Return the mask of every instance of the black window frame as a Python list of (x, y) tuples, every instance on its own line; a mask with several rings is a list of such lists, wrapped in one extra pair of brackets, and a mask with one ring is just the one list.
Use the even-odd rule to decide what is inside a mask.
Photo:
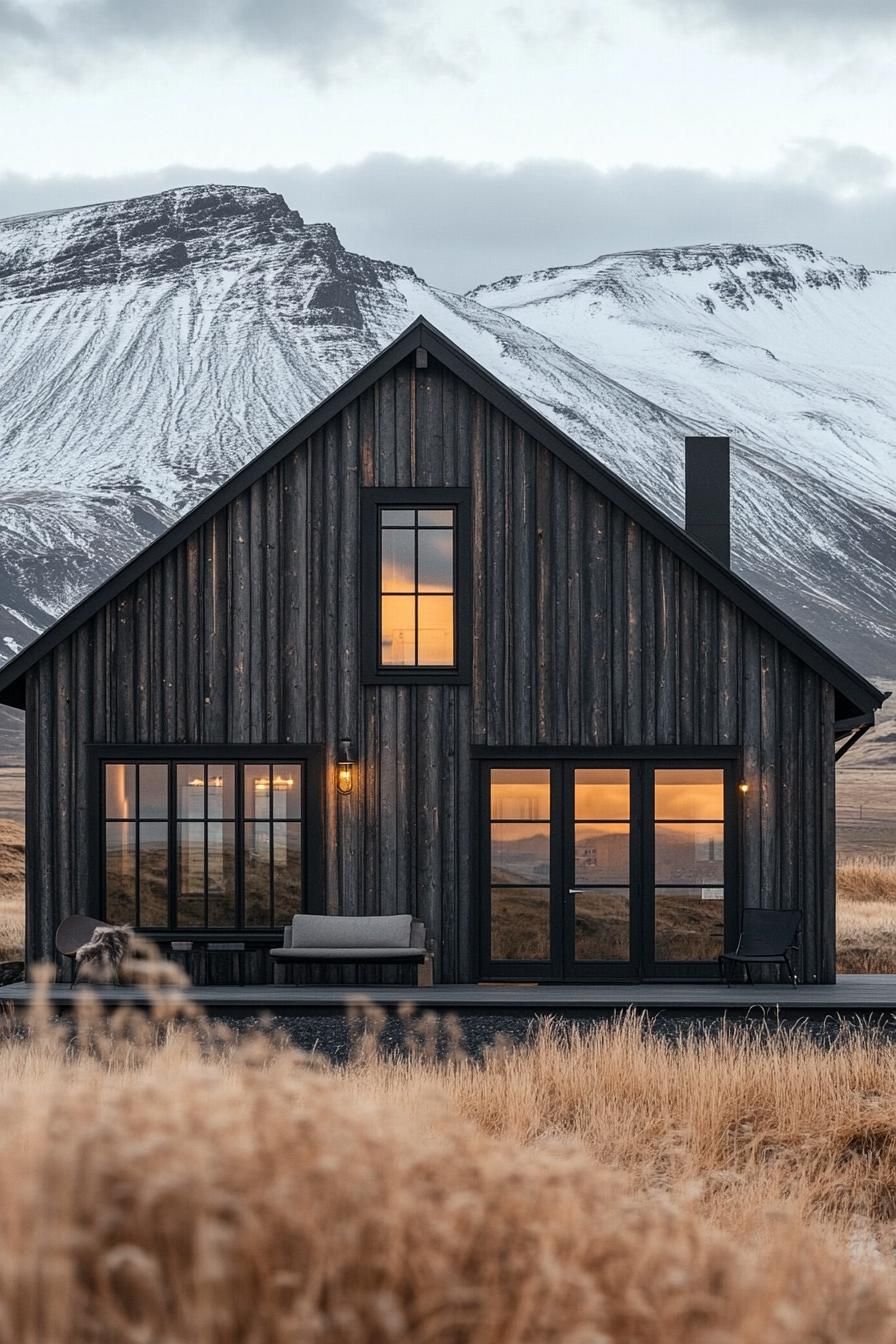
[[(237, 876), (241, 869), (236, 843), (239, 783), (239, 765), (233, 761), (208, 759), (200, 762), (165, 761), (168, 773), (169, 819), (168, 837), (169, 855), (168, 880), (168, 926), (178, 929), (214, 928), (233, 931), (239, 926), (236, 918), (232, 927), (226, 924), (211, 924), (207, 918), (212, 896), (209, 877), (209, 828), (213, 825), (229, 826), (233, 827), (234, 885), (233, 901), (235, 914), (239, 913), (238, 887)], [(182, 926), (172, 917), (185, 893), (181, 890), (179, 864), (181, 852), (181, 836), (185, 827), (202, 828), (203, 886), (201, 893), (195, 890), (188, 893), (188, 898), (202, 898), (206, 922)], [(233, 815), (216, 818), (209, 815), (209, 796), (210, 768), (216, 766), (233, 768)], [(191, 775), (201, 769), (202, 807), (201, 816), (188, 815), (181, 813), (179, 767), (185, 767)], [(105, 800), (105, 780), (102, 787)], [(172, 860), (175, 866), (173, 873), (171, 867)]]
[[(478, 913), (474, 923), (478, 977), (482, 981), (536, 980), (540, 983), (674, 983), (680, 981), (716, 981), (718, 973), (716, 962), (655, 960), (655, 845), (654, 776), (657, 769), (722, 769), (724, 777), (724, 938), (727, 946), (735, 944), (745, 901), (743, 862), (743, 807), (736, 781), (744, 776), (743, 750), (739, 745), (676, 746), (660, 745), (602, 747), (473, 746), (470, 753), (475, 766), (472, 783), (473, 855)], [(570, 921), (564, 943), (560, 900), (553, 900), (551, 916), (551, 957), (549, 961), (497, 961), (491, 956), (490, 824), (488, 774), (489, 767), (541, 768), (547, 765), (631, 769), (630, 833), (631, 962), (577, 963), (570, 954)], [(575, 885), (571, 857), (564, 854), (562, 801), (568, 790), (559, 767), (552, 778), (552, 865), (558, 892), (566, 892)]]
[[(649, 935), (652, 958), (645, 959), (645, 974), (651, 981), (672, 981), (697, 978), (710, 966), (715, 973), (717, 958), (706, 961), (661, 959), (656, 956), (656, 891), (693, 888), (695, 883), (658, 883), (656, 879), (656, 774), (663, 770), (720, 770), (722, 774), (723, 804), (723, 874), (721, 883), (695, 884), (723, 889), (722, 952), (736, 943), (744, 903), (742, 854), (742, 800), (737, 789), (737, 780), (743, 777), (743, 762), (740, 752), (727, 756), (712, 754), (707, 748), (688, 747), (676, 758), (654, 758), (647, 762), (643, 780), (642, 813), (644, 831), (643, 870), (644, 892), (644, 919), (650, 930)], [(666, 820), (665, 824), (688, 824)]]
[(168, 926), (163, 930), (157, 925), (145, 929), (148, 937), (174, 933), (185, 936), (238, 936), (245, 941), (265, 940), (282, 931), (282, 925), (246, 927), (243, 861), (243, 829), (246, 819), (241, 802), (243, 785), (235, 779), (235, 824), (236, 920), (233, 926), (178, 926), (175, 921), (177, 888), (176, 843), (178, 821), (175, 814), (176, 766), (180, 764), (234, 764), (236, 776), (241, 775), (243, 765), (301, 763), (303, 778), (302, 819), (302, 888), (304, 913), (325, 913), (320, 841), (323, 831), (324, 748), (317, 744), (165, 744), (89, 744), (88, 749), (90, 816), (88, 865), (92, 890), (97, 893), (97, 916), (104, 919), (106, 905), (104, 849), (105, 825), (105, 764), (167, 763), (169, 770), (169, 790)]
[[(364, 684), (469, 685), (472, 675), (472, 587), (470, 489), (461, 487), (365, 487), (361, 492), (361, 602), (362, 677)], [(387, 508), (422, 509), (452, 508), (454, 512), (454, 663), (453, 667), (381, 664), (381, 575), (380, 512)]]

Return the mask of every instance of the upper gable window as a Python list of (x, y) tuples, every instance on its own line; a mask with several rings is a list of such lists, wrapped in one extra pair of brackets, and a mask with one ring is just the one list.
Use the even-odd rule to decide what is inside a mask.
[(367, 681), (463, 681), (469, 643), (468, 504), (466, 491), (423, 488), (400, 490), (365, 490), (364, 529), (365, 582), (366, 676)]
[(444, 508), (379, 508), (380, 574), (380, 663), (382, 667), (432, 667), (452, 670), (455, 665), (455, 565), (456, 509), (452, 506)]

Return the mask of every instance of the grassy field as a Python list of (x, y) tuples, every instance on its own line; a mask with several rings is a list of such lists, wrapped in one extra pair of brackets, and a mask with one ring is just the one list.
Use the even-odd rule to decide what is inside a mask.
[(8, 819), (24, 823), (24, 768), (20, 766), (12, 766), (0, 764), (0, 819)]
[[(431, 1058), (431, 1024), (410, 1024), (407, 1052), (387, 1060), (377, 1050), (375, 1015), (368, 1015), (354, 1063), (339, 1070), (264, 1037), (237, 1042), (218, 1026), (177, 1027), (118, 1014), (110, 1031), (85, 1008), (75, 1041), (62, 1037), (39, 1007), (27, 1037), (0, 1034), (0, 1187), (3, 1193), (4, 1254), (0, 1259), (0, 1344), (288, 1344), (762, 1344), (892, 1344), (896, 1329), (896, 1053), (886, 1040), (856, 1036), (827, 1051), (802, 1038), (750, 1038), (737, 1032), (675, 1045), (644, 1032), (638, 1019), (576, 1033), (550, 1024), (523, 1049), (494, 1051), (482, 1061)], [(860, 847), (838, 873), (840, 970), (896, 971), (896, 863), (867, 857)], [(0, 819), (0, 939), (4, 958), (21, 955), (23, 832), (19, 822)]]
[(17, 959), (21, 957), (24, 940), (24, 829), (21, 823), (0, 819), (0, 961)]
[(737, 1034), (675, 1046), (643, 1034), (637, 1021), (570, 1034), (548, 1026), (523, 1049), (437, 1062), (423, 1049), (427, 1026), (410, 1035), (408, 1056), (384, 1060), (368, 1033), (353, 1064), (337, 1070), (268, 1040), (243, 1042), (119, 1018), (115, 1035), (104, 1034), (86, 1012), (75, 1046), (38, 1018), (32, 1036), (0, 1043), (0, 1161), (4, 1234), (0, 1271), (0, 1344), (146, 1344), (297, 1344), (754, 1344), (889, 1344), (896, 1335), (892, 1232), (896, 1205), (896, 1060), (891, 1047), (866, 1039), (825, 1052), (804, 1041), (751, 1040)]
[(839, 971), (852, 973), (896, 973), (896, 859), (855, 858), (841, 863), (838, 870), (837, 958)]
[(872, 681), (891, 694), (878, 715), (876, 728), (864, 736), (843, 758), (836, 771), (837, 809), (837, 847), (840, 860), (861, 857), (896, 856), (896, 683), (886, 678), (872, 677)]

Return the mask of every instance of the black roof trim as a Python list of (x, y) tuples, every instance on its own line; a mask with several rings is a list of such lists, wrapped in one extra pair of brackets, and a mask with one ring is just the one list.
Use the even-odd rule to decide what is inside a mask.
[(420, 316), (378, 355), (324, 401), (27, 646), (0, 671), (0, 703), (24, 708), (24, 675), (36, 662), (133, 582), (377, 381), (381, 376), (421, 346), (545, 446), (671, 550), (834, 687), (844, 699), (838, 706), (838, 718), (875, 712), (886, 696), (751, 586), (720, 563), (683, 530), (584, 449)]

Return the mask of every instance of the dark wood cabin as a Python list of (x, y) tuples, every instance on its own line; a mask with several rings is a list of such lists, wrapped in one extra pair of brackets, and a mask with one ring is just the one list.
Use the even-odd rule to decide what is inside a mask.
[(411, 911), (425, 922), (441, 982), (707, 978), (716, 974), (716, 955), (736, 937), (743, 904), (802, 910), (801, 976), (809, 982), (835, 980), (835, 753), (872, 722), (883, 695), (729, 570), (726, 440), (689, 440), (689, 531), (682, 530), (420, 318), (375, 360), (0, 671), (0, 701), (26, 709), (28, 959), (52, 959), (57, 923), (76, 910), (134, 924), (161, 940), (177, 932), (246, 939), (253, 980), (270, 977), (268, 951), (295, 910), (364, 913)]

